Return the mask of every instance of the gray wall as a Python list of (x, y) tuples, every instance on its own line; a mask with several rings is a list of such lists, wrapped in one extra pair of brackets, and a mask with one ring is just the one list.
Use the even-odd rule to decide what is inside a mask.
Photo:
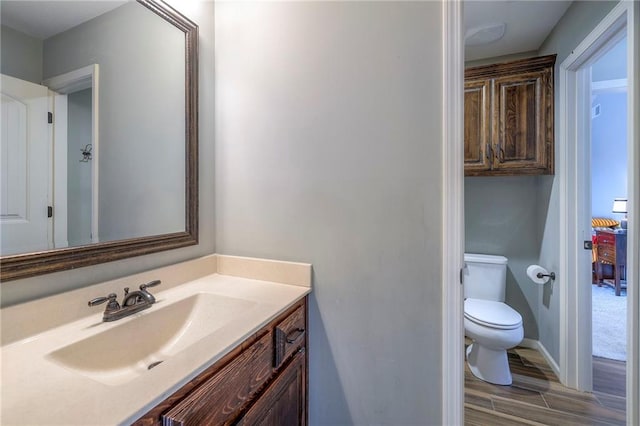
[(592, 65), (592, 81), (600, 81), (626, 78), (627, 62), (626, 54), (627, 50), (627, 41), (626, 36), (621, 40)]
[[(592, 108), (598, 104), (600, 115), (591, 119), (591, 127), (592, 217), (610, 217), (620, 220), (624, 218), (623, 214), (612, 213), (612, 205), (615, 198), (627, 198), (627, 92), (626, 88), (622, 90), (616, 89), (597, 93), (592, 99)], [(625, 37), (594, 63), (591, 67), (591, 77), (593, 82), (626, 78), (627, 61), (626, 54), (627, 44)], [(602, 167), (603, 159), (607, 162), (607, 167)]]
[[(505, 302), (519, 312), (523, 316), (524, 337), (538, 340), (538, 323), (537, 316), (540, 299), (537, 286), (526, 275), (526, 269), (529, 265), (538, 263), (541, 235), (537, 220), (538, 204), (537, 195), (540, 178), (532, 176), (508, 177), (465, 177), (465, 252), (498, 255), (502, 255), (508, 258), (507, 277)], [(536, 50), (508, 55), (465, 62), (465, 68), (511, 61), (538, 56)]]
[(216, 4), (216, 235), (216, 247), (222, 253), (311, 262), (315, 271), (310, 304), (310, 425), (390, 424), (440, 424), (441, 414), (441, 238), (442, 38), (441, 5), (437, 2), (316, 2), (260, 3), (220, 2)]
[[(601, 114), (591, 120), (591, 152), (592, 216), (610, 218), (620, 220), (624, 218), (624, 214), (612, 213), (612, 209), (614, 198), (627, 198), (627, 173), (628, 169), (627, 142), (627, 91), (615, 93), (602, 93), (595, 96), (592, 104), (600, 105)], [(602, 167), (605, 162), (607, 167)]]
[(547, 200), (537, 200), (539, 181), (537, 176), (511, 176), (507, 177), (465, 177), (465, 252), (501, 255), (506, 256), (508, 260), (506, 303), (522, 314), (525, 338), (538, 339), (537, 313), (539, 302), (539, 288), (525, 275), (528, 265), (537, 263), (540, 249), (541, 235), (538, 228), (537, 213), (537, 205)]
[(129, 3), (44, 41), (44, 77), (48, 78), (95, 63), (100, 65), (99, 146), (99, 240), (106, 241), (173, 232), (184, 230), (184, 144), (175, 143), (184, 139), (184, 33), (138, 3)]
[[(556, 70), (556, 95), (555, 100), (557, 105), (560, 91), (558, 73), (559, 66), (571, 52), (595, 27), (617, 3), (604, 1), (576, 1), (570, 7), (540, 48), (540, 55), (557, 53)], [(543, 177), (538, 188), (538, 199), (548, 199), (548, 203), (539, 203), (538, 208), (539, 227), (543, 233), (539, 263), (550, 270), (559, 271), (559, 205), (558, 182), (555, 177)], [(552, 285), (547, 284), (540, 290), (542, 302), (539, 306), (539, 339), (554, 359), (559, 363), (559, 286), (565, 285), (560, 280), (556, 280)], [(559, 112), (556, 107), (556, 135), (558, 134)], [(559, 146), (556, 142), (556, 159), (558, 155)]]
[(40, 40), (6, 26), (2, 24), (1, 28), (0, 39), (1, 46), (0, 51), (0, 73), (8, 75), (38, 84), (41, 84), (43, 79), (42, 70), (43, 42)]
[(214, 75), (214, 3), (207, 1), (182, 2), (174, 0), (169, 2), (199, 25), (199, 36), (200, 70), (199, 77), (200, 91), (199, 102), (200, 114), (199, 139), (200, 143), (199, 162), (199, 173), (200, 191), (199, 202), (200, 234), (199, 245), (104, 264), (14, 281), (2, 282), (0, 286), (0, 298), (2, 307), (89, 285), (209, 254), (214, 252), (214, 226), (215, 214), (213, 193), (214, 189)]

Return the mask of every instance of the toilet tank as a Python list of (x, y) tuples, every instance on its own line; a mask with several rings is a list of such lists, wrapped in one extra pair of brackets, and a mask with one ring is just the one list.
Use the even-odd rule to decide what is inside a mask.
[(504, 302), (506, 285), (506, 272), (508, 259), (503, 256), (479, 254), (465, 253), (464, 256), (466, 267), (464, 279), (464, 297)]

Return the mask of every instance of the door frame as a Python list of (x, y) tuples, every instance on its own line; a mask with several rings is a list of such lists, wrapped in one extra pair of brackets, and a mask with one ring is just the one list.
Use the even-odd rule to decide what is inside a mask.
[(462, 1), (458, 0), (446, 1), (442, 0), (443, 43), (442, 70), (443, 87), (442, 96), (442, 163), (443, 167), (442, 204), (442, 290), (443, 294), (442, 305), (442, 390), (442, 425), (462, 425), (464, 421), (464, 349), (463, 294), (462, 276), (464, 244), (464, 175), (463, 160), (464, 64), (464, 34)]
[(50, 205), (54, 207), (53, 222), (53, 244), (51, 248), (61, 248), (68, 247), (68, 192), (67, 188), (68, 152), (68, 110), (67, 95), (62, 95), (50, 89), (49, 90), (49, 111), (53, 113), (53, 125), (49, 127), (52, 150), (49, 165), (52, 171), (50, 182)]
[[(636, 114), (640, 112), (640, 77), (638, 72), (640, 63), (640, 32), (637, 28), (640, 24), (640, 6), (631, 1), (621, 1), (572, 52), (560, 66), (559, 129), (559, 157), (558, 166), (560, 217), (560, 266), (559, 270), (560, 332), (559, 344), (560, 354), (560, 380), (566, 386), (589, 392), (592, 387), (592, 371), (591, 322), (579, 319), (591, 318), (591, 294), (584, 285), (577, 285), (588, 270), (590, 254), (582, 248), (582, 241), (586, 239), (585, 230), (590, 229), (589, 218), (583, 213), (592, 209), (587, 203), (591, 194), (584, 194), (584, 181), (589, 175), (589, 166), (584, 162), (588, 147), (578, 141), (589, 135), (590, 102), (583, 102), (589, 87), (584, 67), (592, 62), (620, 31), (626, 31), (627, 38), (628, 122), (628, 204), (630, 212), (628, 216), (627, 281), (636, 284), (640, 275), (640, 247), (638, 242), (640, 233), (640, 213), (636, 207), (640, 201), (640, 127), (634, 124)], [(640, 301), (637, 286), (629, 285), (627, 291), (627, 381), (626, 386), (627, 424), (638, 424), (640, 420), (638, 409), (639, 385), (640, 326), (638, 316)]]
[[(43, 84), (56, 92), (65, 95), (89, 88), (92, 89), (92, 157), (91, 178), (92, 194), (91, 243), (100, 243), (99, 236), (99, 155), (100, 151), (99, 146), (99, 64), (92, 64), (79, 69), (50, 78), (44, 81)], [(66, 189), (58, 187), (58, 182), (66, 184), (66, 179), (55, 179), (56, 187), (53, 192), (66, 193)], [(56, 106), (66, 105), (66, 100), (56, 99)]]

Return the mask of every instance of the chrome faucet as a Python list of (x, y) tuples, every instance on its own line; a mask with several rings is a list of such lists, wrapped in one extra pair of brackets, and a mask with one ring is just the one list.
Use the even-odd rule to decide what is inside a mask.
[(142, 303), (147, 303), (150, 305), (156, 302), (156, 300), (154, 296), (145, 289), (156, 286), (162, 282), (159, 280), (155, 280), (145, 284), (140, 285), (139, 291), (130, 292), (128, 287), (124, 289), (125, 293), (122, 305), (124, 307), (133, 306)]
[(117, 295), (112, 293), (105, 297), (98, 297), (88, 302), (89, 307), (108, 302), (103, 317), (103, 321), (108, 322), (117, 320), (141, 311), (150, 307), (156, 302), (155, 297), (145, 289), (161, 284), (161, 280), (155, 280), (148, 283), (140, 285), (139, 290), (130, 292), (128, 287), (124, 289), (125, 293), (123, 298), (122, 307), (117, 301)]

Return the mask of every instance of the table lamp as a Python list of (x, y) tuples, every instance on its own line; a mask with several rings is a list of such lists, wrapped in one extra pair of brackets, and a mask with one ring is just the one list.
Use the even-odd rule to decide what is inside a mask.
[(615, 198), (613, 204), (612, 213), (617, 213), (624, 214), (624, 218), (621, 221), (620, 225), (622, 229), (627, 229), (627, 199), (623, 198)]

